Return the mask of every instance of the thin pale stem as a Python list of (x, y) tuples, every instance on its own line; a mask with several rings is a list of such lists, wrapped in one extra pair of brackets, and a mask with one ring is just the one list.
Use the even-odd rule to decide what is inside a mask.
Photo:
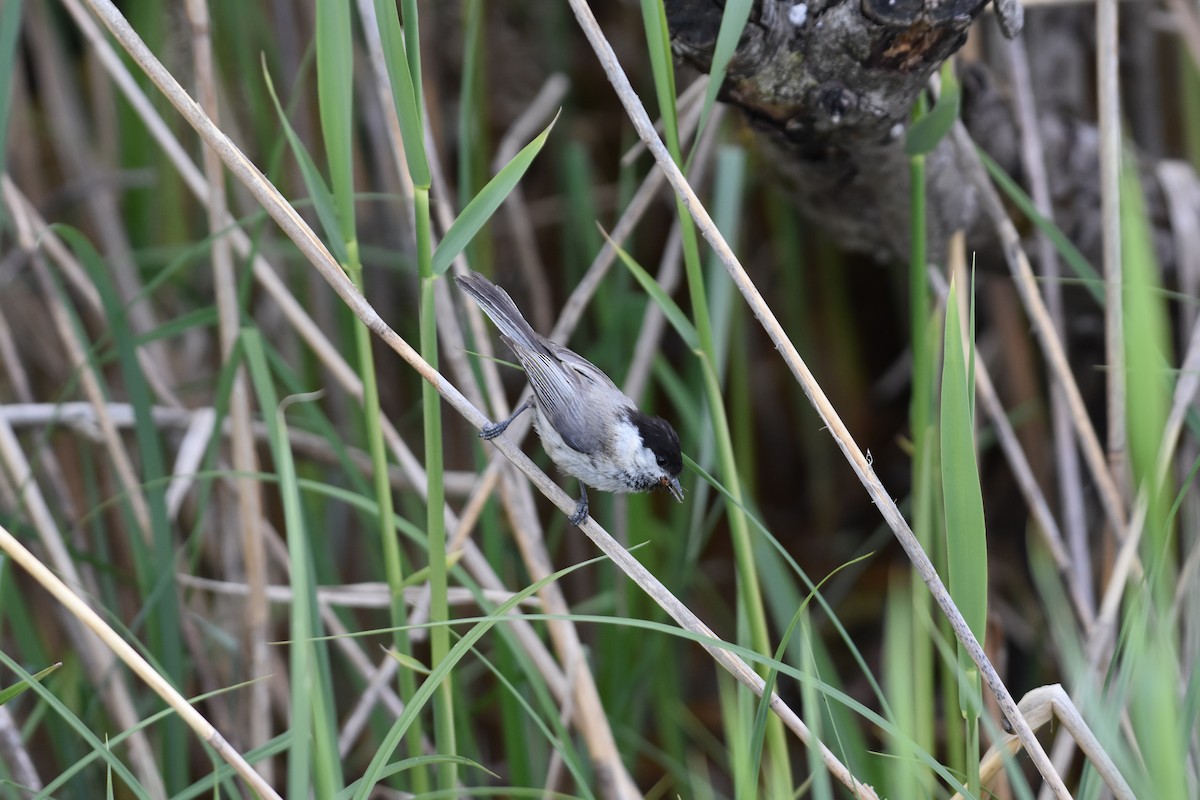
[[(279, 192), (219, 128), (213, 124), (151, 52), (109, 0), (90, 0), (89, 5), (150, 79), (204, 140), (217, 150), (228, 167), (354, 313), (425, 380), (477, 430), (491, 421), (458, 390), (423, 359), (417, 351), (388, 326), (346, 277), (319, 238)], [(708, 628), (592, 519), (584, 523), (581, 529), (630, 577), (683, 626), (707, 637), (716, 638)], [(576, 500), (561, 489), (506, 437), (499, 437), (492, 442), (549, 499), (566, 514), (574, 512)], [(709, 652), (718, 663), (755, 692), (762, 693), (763, 681), (746, 663), (719, 646), (709, 646)], [(856, 780), (825, 746), (821, 744), (822, 760), (837, 778), (858, 792), (861, 798), (877, 797), (869, 787)], [(777, 695), (771, 697), (770, 706), (803, 741), (808, 741), (808, 729)], [(882, 485), (872, 493), (886, 499)], [(866, 467), (866, 460), (860, 451), (857, 463)], [(838, 419), (837, 428), (845, 430)], [(941, 585), (934, 573), (932, 580)], [(979, 657), (987, 661), (979, 648)]]
[(1124, 330), (1124, 313), (1120, 194), (1121, 132), (1118, 71), (1118, 23), (1117, 0), (1098, 0), (1096, 10), (1096, 59), (1100, 140), (1100, 174), (1103, 262), (1105, 281), (1105, 338), (1107, 369), (1107, 452), (1110, 472), (1119, 487), (1126, 484), (1126, 388)]
[(63, 605), (78, 620), (89, 629), (148, 686), (160, 696), (207, 745), (211, 747), (263, 798), (282, 799), (275, 791), (224, 738), (216, 728), (198, 711), (130, 645), (122, 638), (74, 592), (38, 560), (5, 529), (0, 526), (0, 547)]
[(996, 698), (1001, 711), (1013, 726), (1042, 776), (1054, 789), (1057, 797), (1067, 799), (1070, 795), (1039, 742), (1022, 718), (1014, 700), (959, 611), (891, 496), (876, 476), (872, 467), (768, 306), (655, 132), (648, 115), (584, 0), (570, 0), (574, 12), (635, 127), (707, 240), (729, 272), (734, 282), (821, 418), (927, 586), (960, 641), (978, 667)]
[[(232, 425), (230, 440), (232, 464), (237, 475), (234, 479), (244, 570), (248, 591), (243, 619), (243, 638), (248, 656), (247, 672), (250, 678), (266, 676), (270, 671), (268, 651), (268, 605), (266, 597), (267, 571), (260, 523), (262, 509), (259, 482), (253, 477), (259, 470), (252, 423), (251, 403), (244, 366), (237, 365), (230, 389), (229, 412)], [(206, 180), (208, 184), (207, 211), (211, 242), (211, 256), (219, 326), (220, 350), (223, 362), (232, 358), (241, 326), (241, 316), (229, 238), (221, 234), (228, 213), (224, 169), (216, 153), (209, 148), (203, 148), (202, 155)], [(218, 118), (217, 92), (207, 1), (187, 0), (187, 12), (193, 28), (193, 59), (201, 105), (215, 122)], [(252, 681), (248, 686), (243, 718), (247, 733), (247, 746), (252, 749), (264, 745), (271, 737), (271, 719), (269, 685), (266, 681)], [(273, 779), (272, 760), (264, 759), (257, 768), (269, 784)]]
[[(1075, 435), (1071, 425), (1069, 405), (1061, 385), (1051, 386), (1051, 416), (1061, 511), (1070, 561), (1066, 576), (1073, 594), (1086, 602), (1091, 617), (1095, 614), (1094, 588), (1083, 486)], [(1022, 162), (1029, 177), (1031, 195), (1038, 212), (1049, 221), (1053, 221), (1053, 210), (1027, 52), (1022, 37), (1017, 37), (1008, 42), (1008, 54), (1021, 135)], [(1066, 350), (1065, 319), (1060, 282), (1060, 265), (1057, 252), (1049, 237), (1039, 231), (1037, 238), (1037, 251), (1040, 270), (1043, 277), (1047, 308)]]
[[(353, 397), (360, 400), (363, 389), (361, 380), (338, 350), (291, 292), (245, 232), (236, 226), (236, 220), (228, 216), (225, 221), (235, 249), (241, 257), (251, 259), (255, 280), (279, 307), (280, 312), (339, 385)], [(63, 0), (68, 11), (96, 52), (97, 56), (177, 170), (190, 190), (203, 199), (208, 187), (202, 175), (94, 21), (78, 0)], [(530, 622), (517, 619), (509, 626), (554, 694), (564, 685), (563, 674)], [(427, 480), (425, 470), (388, 419), (383, 417), (383, 436), (412, 488), (423, 498), (426, 493)], [(485, 590), (508, 591), (476, 545), (468, 539), (462, 542), (463, 564)], [(38, 235), (50, 253), (66, 250), (28, 206), (30, 217), (38, 221)], [(261, 180), (261, 174), (243, 158), (237, 163), (243, 168), (235, 171), (240, 181)], [(73, 287), (86, 297), (96, 292), (90, 283), (80, 278)], [(456, 528), (460, 520), (448, 506), (443, 506), (447, 527)], [(188, 108), (186, 94), (176, 85), (176, 93), (164, 91)], [(452, 218), (448, 208), (444, 208), (446, 227)], [(322, 256), (308, 252), (311, 258), (319, 260)], [(5, 192), (12, 184), (5, 178)], [(580, 715), (573, 717), (581, 725)], [(317, 237), (310, 232), (310, 242)]]
[(1036, 332), (1050, 371), (1064, 392), (1071, 412), (1071, 419), (1090, 473), (1097, 486), (1101, 503), (1110, 526), (1118, 537), (1123, 537), (1127, 522), (1124, 501), (1106, 461), (1104, 453), (1055, 328), (1039, 289), (1027, 256), (1022, 248), (1020, 235), (1006, 213), (996, 190), (987, 176), (971, 139), (960, 122), (956, 124), (953, 135), (960, 154), (960, 161), (969, 178), (979, 191), (985, 212), (998, 232), (1007, 262), (1023, 305)]

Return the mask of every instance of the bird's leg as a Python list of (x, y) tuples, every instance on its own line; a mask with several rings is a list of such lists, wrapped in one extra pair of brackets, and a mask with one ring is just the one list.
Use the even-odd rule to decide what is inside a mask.
[(512, 422), (525, 410), (533, 406), (533, 400), (530, 396), (522, 404), (518, 406), (508, 418), (498, 423), (491, 423), (484, 425), (479, 434), (480, 438), (487, 440), (491, 440), (503, 433)]
[(587, 494), (586, 485), (580, 480), (580, 496), (575, 510), (569, 519), (570, 524), (574, 526), (578, 526), (588, 517), (589, 509), (589, 504)]

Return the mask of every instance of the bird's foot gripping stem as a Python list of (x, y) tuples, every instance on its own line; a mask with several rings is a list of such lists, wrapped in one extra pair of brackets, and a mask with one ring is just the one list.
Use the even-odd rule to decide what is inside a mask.
[(569, 518), (570, 525), (578, 527), (589, 516), (589, 505), (586, 488), (586, 486), (580, 481), (580, 496), (575, 510)]
[(531, 407), (533, 403), (531, 398), (527, 398), (522, 404), (518, 406), (508, 418), (499, 422), (486, 424), (480, 429), (479, 437), (485, 440), (491, 440), (502, 434), (513, 421), (524, 411)]

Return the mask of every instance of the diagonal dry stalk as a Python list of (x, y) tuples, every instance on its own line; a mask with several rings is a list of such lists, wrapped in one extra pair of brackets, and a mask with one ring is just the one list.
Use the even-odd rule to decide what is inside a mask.
[(261, 797), (282, 800), (270, 786), (225, 739), (217, 729), (202, 715), (154, 668), (83, 600), (44, 565), (5, 529), (0, 526), (0, 547), (60, 602), (70, 613), (93, 633), (143, 681), (163, 699), (205, 743), (214, 749)]
[(1015, 702), (959, 611), (905, 519), (794, 346), (691, 188), (653, 128), (650, 119), (598, 25), (585, 0), (569, 0), (574, 12), (636, 129), (715, 252), (832, 435), (858, 477), (869, 493), (950, 624), (956, 636), (970, 655), (1042, 776), (1060, 799), (1071, 796), (1038, 740), (1023, 719)]
[[(584, 735), (592, 760), (602, 766), (602, 794), (612, 792), (623, 798), (639, 794), (621, 759), (574, 624), (569, 621), (569, 607), (557, 583), (548, 583), (540, 593), (549, 613), (559, 616), (547, 626), (563, 667), (575, 677), (568, 682), (573, 696), (563, 703), (580, 709), (569, 718)], [(532, 579), (541, 581), (553, 571), (529, 485), (524, 482), (508, 481), (501, 497), (523, 559)], [(560, 76), (552, 76), (537, 97), (504, 136), (495, 163), (506, 161), (523, 141), (547, 122), (564, 87)], [(499, 481), (512, 472), (499, 454), (489, 464), (470, 499), (446, 551), (452, 553), (464, 543), (484, 503)], [(556, 340), (565, 341), (596, 286), (615, 260), (615, 250), (607, 246), (595, 259), (555, 328)], [(483, 395), (474, 389), (474, 376), (462, 355), (461, 334), (451, 323), (457, 316), (444, 310), (444, 286), (439, 286), (439, 327), (451, 369), (473, 403)], [(618, 224), (622, 237), (636, 225), (662, 181), (653, 172), (636, 194)], [(482, 363), (484, 381), (499, 418), (508, 414), (496, 364), (489, 358)], [(476, 341), (486, 353), (490, 346), (478, 307), (468, 302), (465, 315)], [(518, 190), (505, 200), (516, 229), (530, 228)], [(429, 145), (430, 164), (437, 185), (444, 184), (435, 147)], [(442, 229), (448, 228), (453, 216), (448, 204), (442, 201), (436, 209)], [(528, 419), (509, 431), (509, 437), (518, 443), (529, 429)], [(409, 623), (423, 622), (428, 603), (418, 603)], [(368, 44), (373, 50), (377, 32), (364, 15)], [(467, 269), (463, 254), (455, 259), (454, 270), (460, 273)], [(396, 661), (390, 660), (382, 668), (394, 671)]]
[[(86, 116), (73, 77), (62, 68), (61, 42), (54, 34), (46, 3), (28, 7), (28, 33), (33, 44), (29, 51), (36, 62), (40, 85), (54, 121), (49, 127), (50, 139), (59, 157), (75, 176), (96, 177), (98, 159), (93, 138), (86, 129)], [(138, 271), (135, 266), (133, 249), (121, 218), (121, 211), (117, 196), (113, 191), (101, 189), (86, 194), (87, 213), (96, 226), (99, 245), (109, 263), (114, 285), (126, 308), (131, 327), (139, 334), (155, 330), (161, 323), (150, 303), (138, 300), (142, 288)], [(170, 388), (172, 365), (165, 347), (160, 342), (150, 341), (142, 348), (145, 376), (155, 393), (171, 405), (181, 405)]]
[(998, 193), (988, 177), (972, 141), (960, 121), (955, 126), (953, 133), (962, 168), (978, 191), (980, 199), (999, 236), (1004, 254), (1026, 312), (1035, 330), (1049, 369), (1064, 393), (1084, 457), (1095, 481), (1106, 516), (1115, 536), (1123, 543), (1129, 522), (1120, 490), (1104, 459), (1104, 454), (1065, 354), (1062, 343), (1040, 292), (1028, 258), (1021, 245), (1020, 235), (1004, 210)]
[[(116, 464), (118, 475), (132, 499), (140, 499), (144, 510), (146, 503), (127, 451), (107, 410), (103, 389), (94, 367), (89, 360), (49, 275), (49, 268), (37, 247), (43, 224), (6, 174), (0, 177), (6, 206), (12, 213), (21, 246), (31, 254), (31, 263), (50, 307), (51, 317), (73, 365), (78, 365), (82, 385), (93, 409), (102, 435)], [(8, 422), (0, 423), (0, 457), (15, 480), (24, 505), (50, 555), (55, 567), (73, 586), (82, 587), (84, 583), (61, 535)], [(144, 735), (139, 732), (131, 742), (133, 762), (139, 778), (154, 797), (165, 797), (165, 788), (151, 749)], [(122, 681), (116, 679), (106, 685), (102, 680), (104, 702), (116, 720), (124, 727), (134, 727), (138, 718), (132, 699)], [(77, 630), (70, 630), (78, 649), (94, 675), (107, 675), (112, 659), (96, 640)], [(65, 247), (51, 252), (59, 257), (70, 256)]]
[[(283, 315), (336, 381), (354, 398), (361, 398), (362, 386), (357, 375), (280, 278), (274, 268), (254, 246), (249, 236), (227, 215), (225, 224), (236, 251), (244, 258), (251, 258), (254, 277), (261, 287), (278, 305)], [(201, 199), (206, 198), (208, 187), (200, 172), (154, 108), (92, 18), (77, 0), (64, 0), (64, 4), (95, 51), (100, 61), (168, 156), (188, 187)], [(529, 621), (517, 619), (510, 626), (541, 673), (552, 694), (559, 700), (565, 684), (561, 670)], [(409, 485), (424, 497), (426, 477), (422, 466), (398, 434), (393, 424), (384, 419), (384, 435)], [(495, 591), (507, 590), (477, 546), (468, 539), (461, 542), (464, 565), (485, 590)], [(468, 530), (473, 523), (471, 515), (477, 513), (491, 486), (485, 484), (483, 493), (478, 490), (460, 520), (449, 507), (444, 508), (448, 529)], [(53, 234), (40, 233), (42, 240), (51, 254), (65, 249)], [(81, 277), (77, 282), (84, 293), (91, 286)], [(363, 697), (364, 703), (378, 696), (369, 689)], [(395, 659), (385, 658), (385, 662), (394, 666)]]
[[(621, 758), (608, 718), (603, 708), (595, 679), (587, 664), (576, 626), (566, 618), (570, 609), (557, 582), (548, 582), (539, 593), (549, 612), (562, 618), (546, 625), (563, 668), (577, 676), (569, 685), (573, 701), (581, 710), (572, 720), (581, 732), (601, 780), (600, 793), (623, 798), (635, 798), (640, 795)], [(518, 538), (522, 557), (533, 581), (548, 577), (552, 571), (528, 484), (521, 483), (502, 497)], [(481, 404), (483, 395), (475, 384), (474, 374), (465, 356), (466, 346), (444, 281), (435, 286), (436, 315), (441, 349), (446, 355), (446, 363), (473, 406)], [(447, 544), (461, 545), (481, 508), (488, 492), (476, 493), (466, 519), (460, 519)], [(483, 364), (484, 379), (493, 400), (503, 409), (504, 398), (497, 366), (491, 360)], [(513, 129), (542, 127), (540, 117), (550, 112), (546, 101), (533, 103)], [(380, 45), (369, 2), (359, 4), (371, 53), (378, 52)], [(435, 186), (446, 186), (429, 129), (425, 130), (427, 151)], [(435, 211), (444, 232), (454, 219), (448, 202), (438, 202)], [(428, 586), (423, 599), (418, 601), (409, 619), (413, 624), (423, 619), (428, 611)], [(472, 307), (467, 314), (479, 342), (483, 324), (480, 310)], [(403, 143), (392, 137), (393, 159), (397, 165), (403, 164)], [(390, 96), (383, 71), (374, 70), (380, 96)], [(394, 673), (398, 662), (388, 657), (381, 665), (381, 672)], [(453, 268), (462, 274), (467, 268), (464, 254), (457, 255)], [(505, 138), (507, 142), (524, 137), (520, 130), (511, 131)], [(550, 81), (551, 100), (560, 81)], [(389, 117), (395, 110), (387, 103)], [(510, 210), (514, 197), (508, 197)]]
[[(1063, 388), (1056, 383), (1051, 388), (1051, 415), (1060, 506), (1070, 561), (1065, 578), (1072, 584), (1071, 591), (1085, 602), (1090, 616), (1095, 614), (1094, 590), (1082, 477), (1075, 434), (1070, 417), (1070, 410)], [(1023, 37), (1016, 37), (1008, 42), (1007, 53), (1016, 110), (1019, 118), (1022, 164), (1029, 179), (1031, 196), (1038, 211), (1046, 220), (1053, 221), (1050, 187), (1028, 56)], [(1060, 282), (1060, 265), (1056, 249), (1048, 236), (1039, 232), (1036, 243), (1040, 275), (1045, 278), (1046, 303), (1059, 337), (1065, 341), (1066, 326)]]
[[(429, 383), (471, 424), (479, 429), (490, 420), (453, 385), (427, 363), (404, 339), (391, 329), (348, 280), (321, 241), (280, 193), (195, 103), (145, 45), (109, 0), (89, 0), (89, 6), (156, 86), (238, 178), (346, 304), (349, 309)], [(683, 627), (711, 640), (704, 648), (739, 681), (761, 695), (764, 681), (746, 664), (723, 647), (718, 637), (594, 521), (588, 521), (582, 529), (604, 552)], [(576, 500), (563, 491), (506, 437), (499, 437), (494, 444), (548, 498), (567, 514), (574, 510)], [(816, 743), (822, 758), (833, 774), (863, 798), (875, 797), (874, 791), (853, 777), (824, 744)], [(803, 741), (812, 738), (805, 724), (774, 694), (769, 705)]]

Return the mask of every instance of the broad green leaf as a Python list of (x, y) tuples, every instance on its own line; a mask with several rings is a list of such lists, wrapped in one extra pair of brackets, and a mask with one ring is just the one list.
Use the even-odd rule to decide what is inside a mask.
[[(986, 623), (987, 576), (987, 547), (983, 503), (976, 457), (973, 413), (973, 380), (963, 342), (963, 334), (953, 280), (947, 302), (941, 401), (941, 463), (946, 531), (948, 586), (951, 596), (978, 640), (983, 643)], [(974, 714), (979, 704), (967, 699), (979, 693), (978, 672), (960, 644), (959, 650), (960, 672), (970, 678), (967, 684), (960, 682), (960, 707), (964, 714)]]
[(557, 113), (548, 126), (505, 165), (466, 206), (452, 224), (434, 252), (432, 260), (432, 270), (435, 275), (443, 274), (518, 183), (541, 150), (558, 117)]
[[(392, 88), (393, 100), (399, 121), (404, 150), (410, 176), (416, 188), (428, 188), (431, 183), (431, 174), (425, 150), (423, 118), (420, 106), (419, 86), (414, 79), (419, 80), (419, 53), (407, 53), (405, 32), (401, 27), (394, 0), (375, 0), (375, 12), (385, 60)], [(415, 30), (415, 25), (409, 25), (410, 29)], [(415, 62), (418, 69), (411, 68)]]
[(689, 318), (646, 270), (614, 241), (608, 235), (601, 227), (601, 232), (611, 247), (613, 247), (621, 261), (664, 313), (668, 320), (691, 350), (700, 350), (699, 335)]
[(350, 4), (344, 0), (317, 0), (316, 39), (319, 112), (334, 199), (337, 204), (341, 239), (351, 242), (355, 237), (355, 224), (352, 139), (353, 117), (353, 44), (351, 34)]
[(1131, 725), (1144, 759), (1144, 768), (1151, 791), (1138, 791), (1138, 797), (1152, 797), (1156, 800), (1184, 800), (1195, 797), (1195, 785), (1189, 769), (1191, 737), (1180, 735), (1191, 722), (1182, 717), (1179, 690), (1180, 680), (1180, 645), (1172, 626), (1163, 622), (1159, 615), (1149, 610), (1150, 602), (1134, 601), (1131, 616), (1141, 624), (1130, 625), (1130, 639), (1126, 657), (1130, 660), (1128, 675), (1128, 706)]
[(941, 91), (933, 108), (926, 114), (913, 123), (907, 133), (905, 150), (908, 155), (924, 155), (932, 151), (952, 127), (959, 114), (961, 103), (961, 88), (953, 72), (953, 67), (951, 61), (945, 61), (941, 70)]
[[(2, 706), (30, 688), (30, 681), (22, 681), (0, 690), (0, 706)], [(58, 662), (46, 668), (31, 676), (31, 680), (40, 682), (46, 677), (58, 669), (62, 666), (62, 662)]]
[(262, 63), (264, 78), (286, 138), (297, 162), (333, 255), (341, 263), (346, 263), (349, 259), (333, 198), (324, 180), (308, 152), (288, 121), (277, 95), (267, 68), (264, 55)]
[(1164, 603), (1171, 603), (1169, 591), (1175, 585), (1173, 548), (1169, 543), (1172, 534), (1165, 521), (1169, 515), (1169, 494), (1157, 478), (1159, 451), (1171, 401), (1171, 349), (1170, 318), (1162, 292), (1153, 240), (1154, 232), (1148, 216), (1139, 178), (1130, 158), (1124, 158), (1121, 171), (1120, 197), (1121, 247), (1124, 318), (1123, 334), (1126, 364), (1126, 404), (1127, 436), (1134, 484), (1148, 491), (1150, 500), (1142, 550), (1155, 589)]

